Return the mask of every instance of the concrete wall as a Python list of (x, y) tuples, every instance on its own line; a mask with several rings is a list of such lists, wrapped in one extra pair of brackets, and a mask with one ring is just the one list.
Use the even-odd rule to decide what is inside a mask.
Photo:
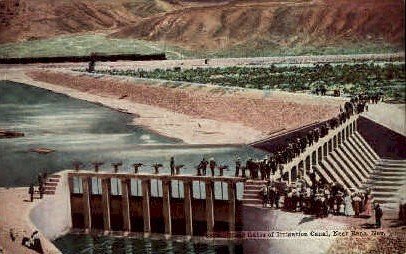
[(381, 158), (396, 159), (406, 159), (406, 137), (398, 133), (371, 120), (361, 116), (358, 120), (358, 131), (367, 142)]
[[(171, 215), (173, 231), (174, 234), (185, 234), (185, 225), (184, 202), (183, 198), (171, 198)], [(206, 231), (206, 222), (205, 199), (192, 199), (192, 207), (194, 235), (203, 235)], [(150, 197), (150, 211), (152, 232), (157, 233), (163, 233), (164, 228), (163, 217), (163, 210), (162, 197)], [(130, 196), (130, 213), (133, 232), (143, 232), (143, 218), (142, 197)], [(228, 215), (229, 207), (228, 200), (214, 200), (215, 229), (218, 231), (228, 231)], [(83, 205), (83, 194), (71, 194), (70, 198), (73, 226), (73, 228), (84, 228)], [(119, 231), (123, 230), (123, 221), (121, 204), (122, 200), (121, 196), (110, 196), (110, 214), (112, 230)], [(103, 211), (101, 195), (96, 195), (92, 194), (90, 199), (92, 219), (92, 229), (103, 229)], [(241, 230), (243, 220), (241, 211), (242, 209), (242, 201), (236, 201), (236, 225), (237, 230)], [(205, 232), (196, 232), (201, 230)]]
[(46, 238), (52, 240), (65, 234), (69, 231), (72, 225), (71, 220), (71, 216), (70, 199), (68, 183), (67, 178), (67, 174), (64, 172), (60, 172), (61, 177), (56, 190), (55, 195), (45, 195), (41, 202), (32, 209), (30, 213), (30, 218), (33, 223)]

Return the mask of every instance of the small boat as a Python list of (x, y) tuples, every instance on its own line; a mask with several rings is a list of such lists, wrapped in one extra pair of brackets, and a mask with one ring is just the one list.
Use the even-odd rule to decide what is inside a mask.
[(1, 130), (0, 128), (0, 138), (12, 138), (23, 137), (24, 135), (24, 133), (15, 131)]
[(31, 152), (35, 152), (39, 154), (48, 154), (53, 152), (56, 151), (51, 149), (45, 148), (40, 147), (38, 148), (32, 148), (28, 150)]

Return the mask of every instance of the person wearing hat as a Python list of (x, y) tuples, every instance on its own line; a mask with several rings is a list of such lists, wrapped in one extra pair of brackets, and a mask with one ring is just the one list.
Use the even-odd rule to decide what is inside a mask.
[(239, 172), (241, 167), (241, 158), (238, 156), (237, 156), (235, 164), (236, 165), (235, 168), (236, 168), (235, 173), (235, 177), (238, 177), (239, 176)]
[(216, 163), (213, 157), (211, 159), (210, 157), (209, 163), (209, 167), (211, 171), (211, 174), (214, 178), (214, 172), (216, 165)]
[(382, 209), (380, 208), (379, 203), (376, 203), (375, 206), (375, 216), (376, 224), (376, 228), (380, 228), (381, 226), (381, 219), (383, 215)]

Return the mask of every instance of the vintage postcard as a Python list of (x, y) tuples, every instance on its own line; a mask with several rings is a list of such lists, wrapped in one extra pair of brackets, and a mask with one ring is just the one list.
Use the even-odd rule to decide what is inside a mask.
[(41, 253), (244, 253), (287, 254), (406, 253), (406, 103), (405, 42), (405, 2), (400, 0), (60, 0), (0, 0), (0, 254)]

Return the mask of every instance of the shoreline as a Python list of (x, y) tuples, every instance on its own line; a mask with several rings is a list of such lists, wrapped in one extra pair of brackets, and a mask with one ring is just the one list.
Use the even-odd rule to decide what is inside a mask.
[[(170, 111), (170, 110), (154, 106), (137, 103), (127, 100), (112, 98), (112, 96), (98, 95), (84, 92), (74, 89), (34, 80), (27, 75), (24, 69), (12, 70), (4, 70), (0, 69), (0, 80), (6, 80), (33, 86), (57, 93), (62, 94), (78, 99), (104, 106), (117, 111), (134, 115), (132, 124), (146, 128), (150, 131), (174, 140), (180, 140), (187, 144), (204, 145), (218, 145), (225, 144), (242, 145), (261, 138), (264, 135), (261, 132), (237, 123), (223, 122), (210, 119), (198, 118)], [(219, 130), (226, 130), (226, 132), (219, 132)]]
[[(31, 217), (32, 211), (45, 201), (41, 200), (35, 198), (33, 202), (25, 201), (29, 199), (28, 191), (28, 187), (12, 187), (10, 188), (0, 187), (0, 200), (3, 205), (0, 208), (0, 224), (1, 228), (0, 237), (0, 247), (3, 248), (4, 253), (38, 253), (25, 247), (21, 243), (23, 237), (29, 237), (33, 231), (38, 230), (41, 243), (45, 253), (50, 253), (54, 254), (61, 253), (52, 242), (51, 240), (44, 236), (43, 232), (36, 226)], [(16, 239), (13, 243), (9, 234), (9, 229), (13, 229)]]

